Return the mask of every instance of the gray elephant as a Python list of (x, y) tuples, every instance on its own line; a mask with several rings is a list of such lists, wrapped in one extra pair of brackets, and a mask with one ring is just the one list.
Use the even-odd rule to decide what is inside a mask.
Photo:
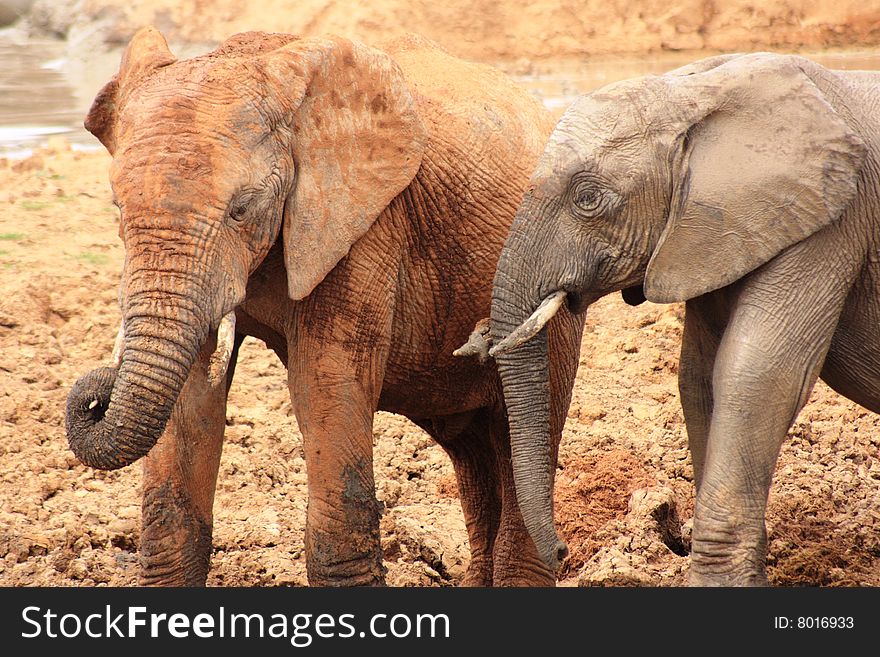
[(780, 446), (819, 376), (837, 391), (873, 411), (880, 412), (880, 120), (880, 73), (830, 71), (802, 57), (758, 53), (707, 58), (668, 73), (615, 83), (577, 99), (556, 126), (530, 184), (501, 255), (494, 282), (490, 329), (508, 407), (517, 492), (527, 527), (547, 564), (554, 564), (563, 548), (553, 526), (547, 386), (547, 341), (542, 326), (561, 305), (578, 314), (603, 295), (622, 290), (627, 302), (687, 303), (678, 382), (695, 472), (696, 498), (689, 583), (696, 585), (766, 585), (766, 501)]

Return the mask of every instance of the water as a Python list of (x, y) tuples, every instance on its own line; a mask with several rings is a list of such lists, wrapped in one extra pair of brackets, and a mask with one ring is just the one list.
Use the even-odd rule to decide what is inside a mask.
[(23, 154), (45, 142), (49, 135), (62, 134), (72, 143), (82, 147), (93, 147), (97, 142), (81, 126), (86, 111), (76, 93), (72, 83), (63, 72), (64, 45), (54, 41), (30, 41), (22, 44), (8, 37), (0, 39), (0, 155)]
[[(23, 157), (45, 143), (51, 135), (62, 135), (77, 150), (98, 150), (104, 148), (83, 126), (83, 121), (96, 94), (118, 69), (122, 50), (107, 52), (101, 47), (90, 48), (87, 42), (77, 49), (79, 54), (71, 56), (65, 43), (53, 40), (23, 39), (19, 32), (12, 30), (0, 31), (0, 157)], [(190, 57), (210, 49), (204, 45), (193, 45), (177, 49), (182, 57)]]
[[(0, 156), (23, 156), (40, 146), (52, 135), (62, 135), (77, 149), (101, 149), (100, 143), (81, 126), (96, 91), (116, 72), (120, 58), (120, 52), (94, 54), (86, 47), (80, 57), (68, 56), (65, 44), (54, 41), (22, 39), (14, 31), (0, 32)], [(660, 73), (693, 60), (695, 56), (671, 53), (662, 55), (598, 58), (547, 65), (537, 64), (532, 73), (512, 76), (531, 91), (557, 116), (580, 94), (621, 79), (652, 73)], [(880, 52), (839, 52), (810, 56), (828, 67), (843, 69), (880, 69)], [(182, 58), (205, 51), (208, 46), (197, 46), (175, 50)]]

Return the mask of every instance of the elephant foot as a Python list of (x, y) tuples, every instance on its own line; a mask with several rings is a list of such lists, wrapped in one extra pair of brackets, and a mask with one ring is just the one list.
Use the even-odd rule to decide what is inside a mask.
[(728, 545), (721, 544), (717, 541), (695, 540), (692, 548), (688, 580), (689, 586), (705, 587), (710, 586), (741, 587), (770, 586), (766, 574), (764, 555), (764, 542), (760, 541), (757, 547), (743, 552), (730, 550)]
[[(769, 586), (766, 574), (766, 560), (767, 542), (762, 509), (748, 516), (740, 515), (738, 522), (727, 521), (723, 522), (704, 520), (701, 516), (708, 515), (698, 502), (694, 525), (688, 582), (690, 586), (723, 586), (727, 587)], [(736, 514), (728, 511), (725, 516), (736, 518)]]
[(377, 564), (372, 560), (355, 559), (355, 560), (330, 564), (315, 565), (307, 562), (307, 573), (309, 585), (313, 587), (340, 587), (373, 586), (382, 587), (386, 585), (385, 579), (386, 569), (381, 562)]
[(142, 516), (142, 529), (139, 548), (141, 570), (139, 581), (142, 586), (205, 586), (212, 550), (212, 525), (195, 515), (188, 497), (181, 493), (173, 491), (170, 486), (166, 485), (145, 492)]
[(555, 575), (549, 571), (543, 563), (537, 559), (528, 561), (520, 560), (513, 562), (496, 561), (493, 577), (493, 585), (497, 587), (554, 587), (556, 583)]
[(494, 571), (493, 576), (493, 585), (497, 587), (554, 587), (556, 583), (555, 573), (551, 572), (538, 555), (533, 543), (523, 527), (517, 523), (518, 517), (508, 523), (503, 523), (495, 542), (493, 552)]
[(477, 556), (472, 558), (466, 572), (459, 585), (462, 587), (491, 587), (493, 584), (493, 563), (491, 557), (483, 556)]
[(529, 569), (518, 569), (504, 572), (496, 572), (493, 581), (493, 585), (497, 587), (555, 587), (556, 583), (555, 577), (546, 570), (541, 571)]
[(466, 587), (555, 587), (555, 577), (540, 561), (499, 561), (490, 556), (478, 556), (472, 558), (465, 575), (458, 586)]
[(385, 586), (386, 569), (383, 563), (378, 531), (361, 534), (350, 532), (343, 537), (325, 532), (307, 532), (305, 550), (308, 582), (310, 586), (322, 587), (375, 586)]
[(702, 572), (692, 564), (688, 576), (688, 585), (692, 587), (769, 587), (769, 582), (764, 571), (756, 572), (752, 570), (723, 572), (716, 571), (712, 572)]
[(367, 574), (348, 577), (327, 577), (317, 576), (310, 573), (308, 576), (309, 587), (386, 587), (385, 577), (372, 574)]

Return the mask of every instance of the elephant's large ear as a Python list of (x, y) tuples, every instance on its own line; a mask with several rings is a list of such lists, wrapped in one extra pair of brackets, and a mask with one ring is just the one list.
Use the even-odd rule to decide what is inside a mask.
[(285, 207), (283, 237), (289, 296), (295, 301), (308, 295), (369, 228), (391, 200), (407, 187), (420, 167), (427, 137), (408, 86), (397, 64), (384, 53), (343, 38), (299, 39), (269, 54), (266, 64), (267, 73), (284, 86), (277, 91), (301, 99), (291, 118), (296, 181)]
[(802, 68), (811, 64), (799, 58), (763, 54), (736, 57), (710, 70), (670, 80), (676, 107), (688, 116), (683, 120), (668, 221), (648, 266), (644, 286), (646, 299), (660, 303), (686, 300), (730, 284), (766, 262), (785, 249), (836, 220), (853, 199), (865, 154), (865, 145), (831, 106)]
[(160, 67), (174, 63), (176, 59), (169, 49), (166, 40), (158, 30), (149, 26), (141, 29), (135, 34), (123, 54), (119, 71), (97, 94), (84, 121), (84, 127), (91, 133), (113, 154), (115, 149), (116, 108), (122, 88), (131, 86), (139, 81), (143, 76)]

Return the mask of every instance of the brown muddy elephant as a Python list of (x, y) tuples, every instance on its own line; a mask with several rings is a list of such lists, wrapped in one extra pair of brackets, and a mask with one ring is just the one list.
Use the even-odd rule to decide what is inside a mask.
[[(246, 334), (264, 341), (287, 366), (289, 391), (303, 437), (309, 494), (305, 539), (308, 578), (311, 585), (383, 584), (384, 580), (372, 464), (372, 421), (377, 408), (408, 416), (441, 444), (454, 464), (472, 556), (465, 585), (552, 585), (553, 573), (543, 564), (525, 530), (515, 497), (502, 389), (494, 363), (455, 358), (452, 353), (490, 306), (492, 274), (517, 206), (553, 122), (539, 103), (493, 68), (459, 61), (427, 41), (407, 36), (381, 51), (340, 37), (306, 38), (250, 32), (234, 36), (210, 54), (178, 62), (157, 30), (145, 27), (130, 42), (117, 75), (98, 93), (85, 124), (113, 156), (110, 176), (127, 253), (119, 292), (123, 320), (113, 365), (82, 376), (68, 395), (67, 428), (70, 447), (83, 462), (96, 468), (119, 468), (145, 456), (141, 542), (142, 583), (202, 585), (210, 565), (213, 502), (224, 429), (225, 405), (238, 347)], [(566, 315), (554, 326), (549, 419), (555, 443), (561, 433), (578, 357), (581, 320)]]
[(552, 564), (559, 542), (553, 530), (551, 494), (552, 469), (535, 478), (554, 448), (546, 395), (548, 345), (541, 327), (559, 306), (579, 314), (600, 297), (622, 289), (626, 301), (687, 302), (678, 382), (695, 473), (696, 499), (689, 579), (695, 585), (766, 585), (765, 508), (780, 445), (819, 376), (835, 390), (875, 412), (880, 412), (880, 123), (880, 73), (831, 71), (803, 58), (759, 53), (709, 58), (666, 74), (623, 81), (578, 98), (558, 123), (533, 176), (502, 253), (494, 283), (490, 336), (504, 386), (512, 433), (514, 467), (524, 517), (541, 554)]

